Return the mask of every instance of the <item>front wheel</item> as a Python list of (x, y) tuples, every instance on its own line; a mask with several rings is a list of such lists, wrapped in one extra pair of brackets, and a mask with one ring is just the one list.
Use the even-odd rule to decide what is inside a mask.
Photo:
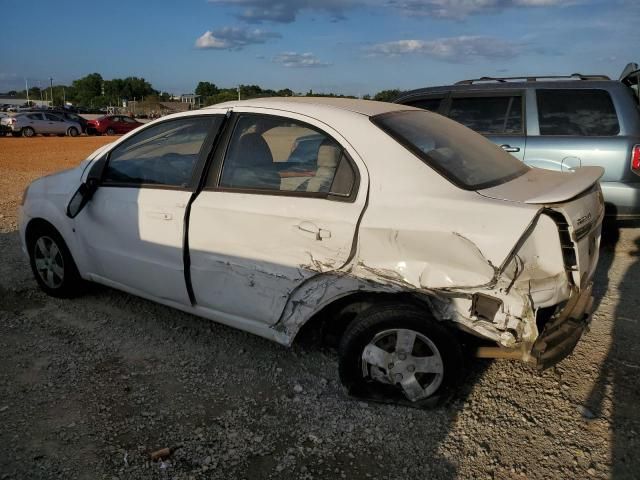
[(31, 137), (35, 136), (35, 131), (33, 128), (29, 127), (24, 127), (21, 132), (23, 137)]
[(109, 128), (106, 130), (106, 134), (110, 136), (116, 135), (114, 134), (116, 133), (115, 130), (113, 128)]
[(40, 288), (50, 296), (66, 298), (75, 296), (81, 292), (83, 283), (71, 254), (60, 234), (52, 227), (39, 227), (36, 231), (29, 235), (28, 244), (31, 269)]
[(78, 129), (75, 127), (71, 127), (67, 130), (67, 134), (72, 137), (75, 137), (79, 135)]
[(449, 399), (462, 374), (462, 351), (457, 338), (425, 310), (408, 305), (383, 305), (372, 307), (358, 315), (348, 327), (341, 340), (339, 350), (339, 365), (341, 381), (351, 395), (378, 401), (399, 403), (421, 408), (433, 407)]

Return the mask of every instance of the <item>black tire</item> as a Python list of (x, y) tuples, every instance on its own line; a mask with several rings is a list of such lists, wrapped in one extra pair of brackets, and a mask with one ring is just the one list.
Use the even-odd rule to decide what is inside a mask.
[(79, 135), (78, 129), (75, 127), (70, 127), (67, 131), (67, 135), (73, 137), (75, 137)]
[[(454, 334), (434, 319), (428, 310), (404, 304), (386, 304), (373, 306), (356, 316), (343, 334), (339, 347), (339, 369), (340, 379), (350, 395), (360, 398), (388, 403), (397, 403), (418, 408), (431, 408), (439, 405), (450, 399), (462, 376), (463, 368), (463, 353), (459, 342)], [(427, 355), (412, 355), (418, 347), (413, 342), (408, 357), (399, 359), (403, 354), (395, 351), (395, 347), (389, 347), (391, 358), (389, 367), (394, 366), (398, 372), (403, 365), (413, 373), (408, 373), (404, 370), (406, 381), (416, 380), (426, 396), (411, 400), (404, 391), (404, 387), (398, 383), (393, 369), (380, 369), (369, 364), (363, 360), (365, 348), (370, 346), (376, 338), (382, 336), (378, 342), (396, 338), (392, 332), (399, 329), (416, 332), (416, 341), (421, 343), (420, 348), (426, 349)], [(415, 371), (416, 367), (409, 362), (418, 357), (432, 357), (438, 360), (436, 369), (441, 373), (424, 373)], [(380, 376), (382, 372), (386, 373), (387, 384), (373, 378), (374, 373)], [(435, 347), (436, 351), (431, 348), (425, 338)]]
[(106, 130), (106, 134), (110, 136), (116, 135), (115, 134), (115, 130), (113, 128), (109, 128)]
[[(51, 297), (68, 298), (76, 296), (84, 291), (84, 283), (69, 250), (61, 235), (52, 226), (38, 225), (33, 231), (29, 231), (27, 241), (31, 269), (40, 288)], [(52, 255), (48, 263), (49, 267), (43, 267), (48, 262), (43, 253), (51, 252), (53, 244), (57, 249), (57, 254)]]
[(22, 136), (27, 137), (31, 137), (35, 136), (36, 132), (35, 131), (32, 127), (23, 127), (21, 131)]

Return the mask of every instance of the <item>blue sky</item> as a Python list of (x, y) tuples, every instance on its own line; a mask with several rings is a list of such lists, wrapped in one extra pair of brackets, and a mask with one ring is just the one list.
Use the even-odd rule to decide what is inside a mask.
[(321, 91), (360, 95), (390, 88), (411, 88), (448, 83), (465, 78), (496, 75), (602, 73), (616, 78), (628, 61), (640, 61), (639, 44), (640, 0), (192, 0), (120, 1), (98, 2), (67, 0), (0, 0), (2, 15), (2, 40), (0, 44), (0, 91), (23, 88), (25, 77), (31, 84), (66, 83), (94, 71), (106, 78), (136, 76), (147, 78), (157, 89), (177, 93), (192, 92), (198, 81), (210, 81), (225, 88), (239, 84), (257, 84), (265, 88)]

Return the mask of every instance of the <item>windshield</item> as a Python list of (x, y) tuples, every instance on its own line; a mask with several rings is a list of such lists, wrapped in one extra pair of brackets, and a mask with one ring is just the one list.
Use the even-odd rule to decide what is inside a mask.
[(468, 190), (478, 190), (504, 183), (527, 172), (530, 168), (479, 134), (451, 120), (426, 111), (404, 110), (377, 115), (371, 118), (372, 122), (387, 133), (429, 165), (458, 186)]

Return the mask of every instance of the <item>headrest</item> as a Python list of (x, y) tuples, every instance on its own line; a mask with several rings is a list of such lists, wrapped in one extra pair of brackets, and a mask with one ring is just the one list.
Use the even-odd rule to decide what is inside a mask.
[(341, 154), (341, 150), (335, 143), (324, 141), (320, 146), (318, 151), (317, 166), (320, 167), (337, 168), (340, 158)]
[(241, 137), (232, 155), (235, 159), (235, 166), (247, 167), (250, 166), (270, 166), (273, 162), (273, 158), (269, 146), (261, 135), (257, 133), (247, 133)]

